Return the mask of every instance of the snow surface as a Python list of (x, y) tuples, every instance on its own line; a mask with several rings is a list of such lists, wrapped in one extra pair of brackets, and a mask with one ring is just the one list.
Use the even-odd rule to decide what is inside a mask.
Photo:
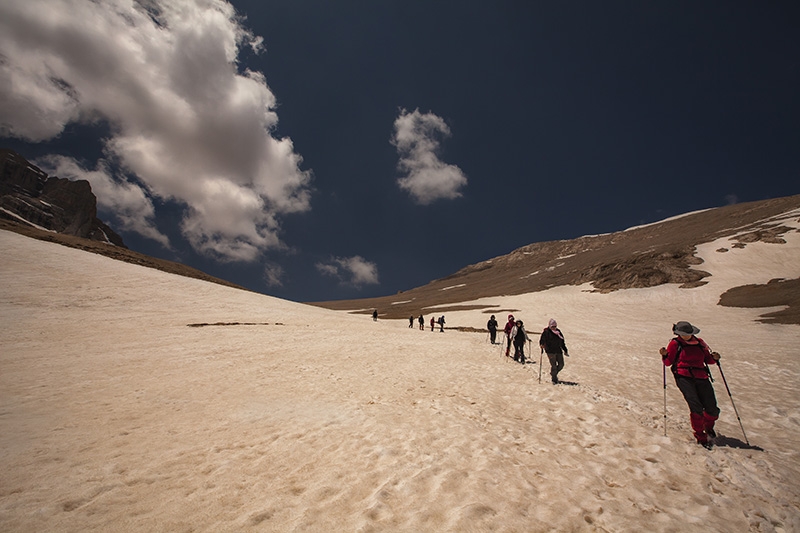
[[(691, 290), (668, 286), (597, 294), (585, 287), (557, 287), (541, 293), (481, 299), (492, 309), (446, 313), (448, 326), (484, 327), (490, 313), (513, 308), (533, 335), (554, 316), (565, 334), (571, 354), (560, 377), (579, 385), (554, 386), (538, 378), (538, 364), (512, 364), (483, 334), (409, 329), (405, 320), (390, 321), (322, 309), (180, 277), (0, 230), (0, 531), (675, 531), (800, 531), (800, 402), (799, 327), (754, 322), (763, 310), (718, 307), (718, 295), (729, 287), (798, 275), (800, 233), (789, 234), (784, 245), (755, 243), (719, 254), (723, 241), (699, 247), (711, 283)], [(718, 426), (723, 445), (709, 451), (691, 442), (687, 408), (671, 379), (667, 386), (667, 437), (664, 433), (664, 392), (659, 348), (667, 343), (676, 320), (690, 320), (722, 358), (725, 374), (750, 443), (764, 450), (748, 448), (717, 369), (715, 386), (722, 413)]]

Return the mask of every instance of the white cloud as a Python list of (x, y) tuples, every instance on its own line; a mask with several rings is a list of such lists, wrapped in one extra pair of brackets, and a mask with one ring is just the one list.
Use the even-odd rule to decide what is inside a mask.
[(115, 177), (104, 160), (99, 161), (94, 171), (85, 169), (73, 159), (63, 156), (51, 155), (36, 161), (37, 165), (50, 175), (73, 180), (87, 180), (90, 184), (93, 192), (97, 198), (99, 210), (114, 217), (123, 230), (133, 231), (161, 243), (165, 248), (170, 248), (169, 238), (157, 229), (155, 222), (155, 210), (151, 199), (142, 187), (119, 176)]
[[(0, 11), (0, 134), (38, 142), (58, 136), (70, 122), (108, 121), (112, 134), (104, 143), (107, 156), (136, 178), (151, 197), (178, 202), (187, 208), (181, 230), (197, 250), (225, 260), (254, 261), (263, 250), (283, 246), (278, 236), (280, 215), (308, 210), (310, 173), (300, 169), (302, 161), (290, 139), (272, 137), (277, 123), (276, 100), (261, 73), (240, 69), (236, 59), (242, 46), (259, 52), (262, 40), (243, 27), (232, 6), (223, 0), (105, 0), (99, 3), (82, 0), (3, 0)], [(133, 210), (143, 204), (130, 182), (119, 182), (116, 174), (107, 174), (109, 186), (95, 191), (103, 205), (130, 202)], [(140, 224), (128, 223), (161, 241), (146, 219)], [(100, 198), (100, 194), (117, 194), (125, 190), (123, 199)]]
[(423, 205), (429, 204), (439, 199), (453, 199), (461, 196), (460, 189), (467, 184), (467, 179), (459, 167), (442, 162), (437, 155), (440, 144), (439, 139), (448, 137), (452, 134), (443, 119), (432, 113), (423, 114), (417, 109), (410, 113), (403, 108), (394, 124), (394, 134), (391, 140), (400, 158), (398, 168), (406, 175), (397, 180), (399, 186), (410, 193), (417, 202)]
[(281, 266), (272, 262), (268, 262), (264, 264), (264, 277), (265, 281), (269, 287), (282, 287), (283, 283), (282, 279), (285, 272)]
[(365, 260), (360, 255), (347, 258), (332, 258), (328, 263), (318, 263), (315, 265), (318, 271), (324, 275), (337, 278), (344, 284), (358, 287), (371, 284), (378, 284), (378, 273), (376, 264)]

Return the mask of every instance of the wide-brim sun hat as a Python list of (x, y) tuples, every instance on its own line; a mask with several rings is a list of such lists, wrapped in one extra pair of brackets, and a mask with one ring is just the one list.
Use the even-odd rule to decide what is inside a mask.
[(700, 329), (694, 326), (686, 321), (678, 321), (673, 327), (673, 333), (680, 335), (695, 335), (700, 332)]

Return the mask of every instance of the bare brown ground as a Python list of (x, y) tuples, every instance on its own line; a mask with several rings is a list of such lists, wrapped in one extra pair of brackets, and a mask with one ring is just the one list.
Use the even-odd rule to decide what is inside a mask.
[(733, 288), (722, 294), (718, 304), (731, 307), (755, 308), (781, 306), (788, 306), (784, 309), (764, 314), (759, 320), (766, 323), (800, 324), (800, 278), (789, 280), (775, 279), (766, 284), (758, 285), (747, 285)]
[[(450, 310), (460, 310), (459, 303), (497, 296), (523, 294), (541, 291), (557, 286), (591, 283), (595, 291), (608, 292), (628, 288), (643, 288), (672, 283), (688, 288), (703, 285), (708, 274), (697, 268), (703, 261), (694, 256), (696, 245), (727, 237), (731, 238), (731, 247), (741, 248), (758, 241), (779, 245), (784, 242), (781, 236), (794, 229), (781, 224), (782, 215), (800, 207), (800, 195), (740, 204), (712, 209), (659, 223), (605, 235), (581, 237), (573, 240), (536, 243), (515, 250), (509, 254), (468, 266), (451, 275), (431, 282), (426, 285), (393, 295), (376, 298), (320, 302), (313, 303), (324, 308), (364, 313), (377, 309), (382, 318), (406, 318), (411, 315), (444, 313)], [(795, 321), (796, 312), (791, 309), (773, 314), (781, 320)], [(499, 314), (506, 311), (489, 306), (482, 312)], [(752, 293), (770, 290), (754, 287), (747, 290)], [(796, 307), (798, 301), (792, 300), (789, 306)]]

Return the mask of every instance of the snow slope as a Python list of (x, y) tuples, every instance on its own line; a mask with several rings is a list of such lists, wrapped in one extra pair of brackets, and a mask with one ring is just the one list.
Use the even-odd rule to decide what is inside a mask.
[[(0, 531), (800, 531), (800, 402), (799, 327), (754, 322), (762, 310), (717, 307), (718, 295), (730, 286), (798, 276), (800, 233), (790, 233), (784, 245), (757, 243), (722, 254), (714, 242), (699, 250), (711, 283), (693, 290), (667, 286), (602, 294), (587, 292), (588, 287), (558, 287), (534, 294), (480, 300), (496, 306), (500, 323), (511, 308), (533, 333), (556, 317), (572, 353), (561, 376), (578, 386), (554, 386), (538, 378), (538, 364), (520, 365), (509, 362), (484, 334), (410, 329), (406, 320), (386, 321), (321, 309), (171, 275), (0, 230)], [(723, 355), (723, 368), (751, 446), (747, 446), (721, 379), (714, 384), (722, 413), (718, 426), (721, 445), (710, 452), (692, 443), (685, 404), (670, 379), (667, 388), (667, 434), (659, 347), (665, 345), (676, 320), (689, 320), (702, 329), (700, 336)], [(447, 313), (447, 326), (483, 327), (489, 314), (465, 311)]]

